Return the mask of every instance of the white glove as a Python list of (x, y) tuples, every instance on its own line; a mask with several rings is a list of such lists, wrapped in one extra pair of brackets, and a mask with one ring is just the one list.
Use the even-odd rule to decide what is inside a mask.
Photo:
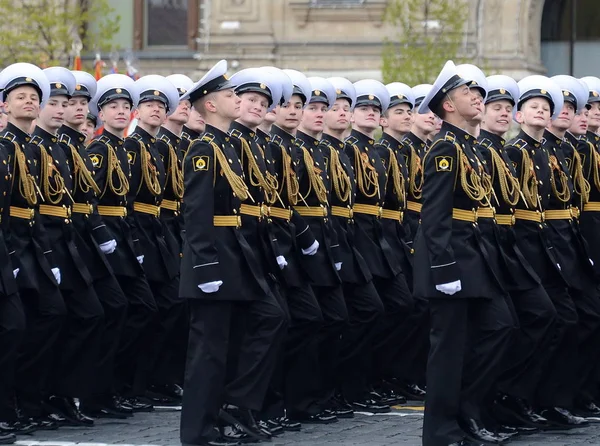
[(141, 255), (136, 257), (139, 263), (142, 264), (143, 264), (144, 259), (144, 255)]
[(436, 290), (448, 295), (453, 295), (458, 292), (461, 291), (461, 282), (462, 281), (458, 280), (453, 282), (437, 285), (436, 286)]
[(288, 264), (284, 256), (280, 255), (276, 257), (276, 259), (277, 263), (281, 270), (282, 269), (288, 265)]
[(594, 263), (592, 259), (590, 257), (589, 261), (592, 267), (593, 265), (594, 267)]
[(315, 254), (318, 250), (319, 246), (319, 243), (316, 239), (309, 248), (305, 249), (302, 249), (302, 254), (311, 256)]
[(337, 262), (336, 264), (335, 262), (335, 267), (337, 271), (340, 271), (342, 267), (342, 262)]
[(222, 281), (218, 280), (219, 281), (215, 281), (204, 283), (197, 286), (205, 293), (213, 293), (218, 291), (220, 286), (224, 283)]
[(17, 268), (13, 270), (14, 279), (15, 278), (16, 278), (20, 270), (20, 268)]
[(117, 246), (117, 244), (116, 240), (112, 239), (112, 240), (100, 244), (99, 246), (103, 253), (106, 254), (112, 254), (115, 250)]
[(61, 276), (60, 269), (57, 267), (53, 268), (51, 270), (58, 284), (60, 285), (61, 281)]

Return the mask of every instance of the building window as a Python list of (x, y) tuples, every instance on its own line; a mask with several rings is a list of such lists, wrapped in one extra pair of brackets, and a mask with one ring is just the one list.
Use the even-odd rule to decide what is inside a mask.
[(169, 48), (175, 48), (195, 50), (198, 32), (199, 9), (201, 0), (134, 0), (134, 46), (135, 50)]

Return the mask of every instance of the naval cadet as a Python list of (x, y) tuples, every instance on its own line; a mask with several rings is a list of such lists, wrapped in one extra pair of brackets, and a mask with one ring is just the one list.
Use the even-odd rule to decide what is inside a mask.
[(133, 375), (141, 358), (143, 350), (145, 329), (155, 316), (157, 308), (142, 266), (144, 258), (138, 237), (134, 235), (135, 225), (131, 210), (134, 204), (128, 202), (131, 175), (128, 153), (124, 147), (123, 134), (128, 125), (132, 107), (137, 105), (138, 97), (134, 82), (130, 77), (119, 74), (109, 74), (98, 81), (96, 94), (88, 107), (102, 120), (104, 127), (102, 134), (94, 138), (87, 148), (91, 160), (94, 166), (95, 180), (100, 192), (97, 209), (104, 222), (113, 235), (117, 244), (117, 249), (107, 257), (112, 267), (119, 285), (127, 298), (129, 309), (122, 333), (116, 360), (114, 389), (112, 394), (98, 395), (86, 410), (92, 415), (107, 410), (120, 413), (131, 414), (132, 410), (141, 411), (151, 410), (152, 406), (139, 401), (130, 394), (134, 379)]
[(468, 86), (471, 80), (460, 78), (452, 61), (448, 60), (419, 108), (419, 113), (434, 112), (443, 119), (442, 129), (425, 156), (423, 173), (423, 189), (421, 221), (415, 241), (415, 269), (422, 272), (415, 277), (414, 293), (429, 300), (431, 320), (430, 349), (427, 370), (427, 400), (423, 428), (423, 446), (470, 445), (468, 438), (497, 442), (481, 425), (481, 407), (469, 403), (489, 390), (491, 376), (495, 376), (495, 369), (508, 342), (513, 324), (512, 317), (504, 299), (505, 293), (490, 267), (477, 223), (477, 209), (489, 207), (487, 190), (482, 186), (483, 168), (472, 148), (473, 137), (465, 131), (469, 121), (478, 116), (477, 99)]
[[(241, 166), (227, 132), (231, 124), (240, 115), (240, 101), (226, 75), (227, 63), (221, 60), (184, 95), (207, 121), (206, 131), (201, 139), (191, 145), (184, 161), (186, 233), (181, 270), (180, 296), (189, 300), (190, 329), (181, 421), (181, 440), (184, 445), (226, 444), (223, 435), (235, 440), (264, 439), (265, 435), (258, 428), (253, 412), (260, 410), (276, 361), (277, 339), (284, 324), (284, 315), (264, 278), (259, 275), (255, 267), (258, 260), (240, 230), (241, 220), (240, 213), (241, 201), (250, 198)], [(244, 316), (245, 326), (252, 329), (251, 335), (233, 324), (239, 317)]]
[(0, 73), (0, 86), (8, 117), (8, 124), (0, 134), (0, 142), (8, 157), (7, 161), (12, 167), (12, 187), (5, 194), (11, 197), (9, 226), (13, 246), (12, 259), (18, 259), (18, 269), (17, 282), (26, 317), (26, 330), (19, 352), (16, 371), (15, 392), (20, 411), (20, 422), (15, 412), (6, 418), (8, 432), (25, 433), (39, 428), (56, 427), (56, 423), (47, 418), (42, 406), (42, 395), (45, 390), (52, 363), (54, 350), (66, 313), (65, 303), (58, 288), (61, 272), (54, 259), (50, 240), (40, 218), (39, 205), (42, 200), (39, 179), (40, 162), (29, 143), (31, 139), (29, 132), (39, 113), (40, 104), (50, 97), (50, 86), (46, 75), (36, 66), (24, 63), (17, 63), (7, 67)]

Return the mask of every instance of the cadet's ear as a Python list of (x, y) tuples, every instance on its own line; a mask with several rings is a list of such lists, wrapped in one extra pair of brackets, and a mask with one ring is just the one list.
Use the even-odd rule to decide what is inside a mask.
[(133, 115), (135, 119), (139, 119), (139, 109), (137, 108), (136, 107), (133, 113)]
[(517, 111), (516, 116), (515, 114), (515, 119), (519, 124), (523, 124), (524, 120), (523, 114), (522, 111)]
[(381, 115), (380, 120), (380, 126), (385, 129), (386, 128), (389, 126), (387, 117), (383, 115)]

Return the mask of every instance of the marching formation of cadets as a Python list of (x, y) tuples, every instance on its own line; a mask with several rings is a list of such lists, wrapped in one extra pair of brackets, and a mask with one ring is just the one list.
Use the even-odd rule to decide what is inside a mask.
[[(184, 446), (254, 443), (315, 423), (330, 424), (359, 412), (384, 413), (407, 400), (425, 401), (423, 446), (501, 444), (535, 431), (583, 428), (600, 413), (600, 290), (600, 136), (600, 78), (528, 76), (519, 82), (505, 75), (485, 76), (477, 66), (447, 62), (433, 85), (382, 84), (374, 80), (323, 79), (273, 67), (247, 68), (227, 77), (227, 61), (220, 61), (196, 84), (185, 75), (130, 77), (113, 73), (97, 81), (88, 73), (16, 63), (0, 71), (0, 91), (9, 122), (0, 137), (0, 443), (12, 444), (18, 435), (65, 426), (92, 426), (97, 418), (125, 419), (160, 405), (182, 405), (181, 441)], [(521, 129), (510, 142), (504, 138), (514, 119)], [(138, 127), (123, 139), (134, 109)], [(93, 138), (98, 119), (105, 128)]]

